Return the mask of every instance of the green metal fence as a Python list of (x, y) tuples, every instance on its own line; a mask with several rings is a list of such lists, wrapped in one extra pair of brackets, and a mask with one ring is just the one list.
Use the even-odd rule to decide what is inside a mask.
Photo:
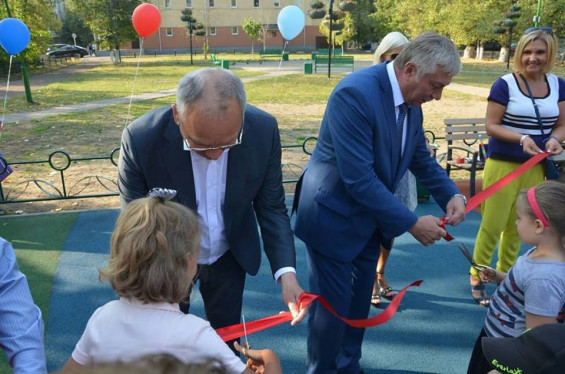
[[(119, 148), (114, 148), (109, 155), (102, 156), (73, 158), (69, 153), (60, 150), (52, 152), (45, 160), (5, 162), (0, 174), (1, 175), (9, 165), (15, 170), (9, 177), (0, 183), (0, 204), (75, 199), (109, 197), (119, 195), (117, 180), (117, 167), (119, 156)], [(282, 157), (283, 184), (289, 184), (296, 183), (316, 144), (317, 137), (308, 137), (300, 142), (281, 146)]]

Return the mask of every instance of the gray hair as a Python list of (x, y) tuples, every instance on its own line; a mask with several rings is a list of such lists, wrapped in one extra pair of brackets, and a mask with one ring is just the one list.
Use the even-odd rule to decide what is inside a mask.
[(218, 68), (204, 68), (195, 71), (184, 76), (180, 81), (177, 89), (176, 102), (177, 110), (182, 117), (185, 114), (188, 106), (198, 101), (203, 98), (206, 88), (210, 88), (215, 95), (211, 97), (208, 93), (205, 104), (210, 106), (210, 110), (216, 113), (224, 113), (227, 109), (227, 98), (234, 98), (238, 101), (243, 115), (246, 104), (246, 94), (243, 83), (240, 78), (229, 70)]
[(461, 71), (461, 62), (458, 50), (452, 41), (445, 36), (437, 34), (433, 32), (425, 32), (412, 40), (403, 50), (394, 61), (394, 66), (399, 69), (403, 69), (408, 62), (412, 62), (416, 65), (418, 79), (421, 79), (424, 75), (435, 73), (438, 67), (442, 68), (444, 72), (453, 77)]
[(387, 53), (388, 51), (396, 49), (404, 46), (409, 43), (408, 37), (399, 32), (395, 31), (387, 34), (382, 40), (375, 51), (373, 58), (373, 65), (380, 64), (382, 55)]

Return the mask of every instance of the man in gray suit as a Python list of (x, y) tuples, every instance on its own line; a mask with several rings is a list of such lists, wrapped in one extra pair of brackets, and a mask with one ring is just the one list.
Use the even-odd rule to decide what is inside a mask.
[[(119, 187), (122, 205), (146, 195), (150, 189), (157, 187), (177, 190), (176, 200), (197, 212), (201, 222), (201, 245), (198, 278), (207, 316), (214, 329), (240, 323), (244, 285), (246, 274), (256, 275), (260, 266), (261, 252), (257, 222), (260, 228), (265, 252), (269, 260), (274, 278), (282, 287), (282, 296), (293, 316), (293, 326), (304, 318), (307, 310), (298, 310), (297, 301), (302, 289), (296, 280), (294, 241), (286, 208), (282, 183), (280, 138), (275, 118), (263, 111), (246, 103), (246, 94), (241, 80), (234, 74), (224, 69), (206, 68), (191, 73), (182, 78), (178, 86), (176, 104), (149, 112), (126, 127), (123, 133), (119, 164)], [(188, 314), (188, 304), (180, 306), (182, 311)]]

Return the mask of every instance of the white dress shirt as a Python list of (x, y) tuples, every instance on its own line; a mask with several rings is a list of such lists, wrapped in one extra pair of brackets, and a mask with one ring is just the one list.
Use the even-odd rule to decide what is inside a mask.
[(210, 160), (201, 156), (196, 152), (191, 152), (191, 158), (195, 190), (197, 210), (200, 222), (201, 235), (200, 252), (198, 264), (209, 265), (215, 262), (224, 254), (228, 251), (229, 247), (225, 233), (225, 226), (223, 216), (223, 209), (225, 198), (227, 167), (229, 149), (226, 149), (217, 160)]
[[(399, 108), (398, 108), (401, 104), (405, 103), (394, 69), (393, 62), (387, 63), (387, 72), (391, 85), (393, 93), (393, 97), (395, 108), (395, 118), (398, 118), (399, 112)], [(408, 116), (406, 114), (403, 125), (401, 156), (402, 155), (404, 148), (406, 140), (406, 127)]]
[[(227, 241), (225, 233), (225, 225), (223, 217), (223, 209), (225, 197), (227, 174), (227, 168), (229, 149), (226, 149), (217, 160), (212, 160), (202, 157), (196, 152), (191, 152), (191, 158), (197, 208), (199, 218), (201, 233), (200, 253), (198, 263), (202, 265), (211, 265), (229, 250), (229, 244)], [(296, 272), (293, 267), (284, 267), (275, 271), (274, 278), (277, 282), (282, 274), (289, 272)], [(186, 145), (183, 142), (183, 149), (187, 151)]]

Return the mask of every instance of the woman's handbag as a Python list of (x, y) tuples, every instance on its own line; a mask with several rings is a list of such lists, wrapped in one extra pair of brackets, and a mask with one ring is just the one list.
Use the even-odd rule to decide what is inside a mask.
[[(546, 158), (546, 179), (550, 180), (551, 179), (558, 179), (561, 175), (561, 174), (554, 161), (550, 158)], [(543, 129), (543, 125), (539, 111), (531, 90), (527, 81), (521, 73), (520, 76), (524, 82), (530, 98), (533, 104), (537, 119), (538, 124), (543, 137), (545, 137), (544, 131)]]

